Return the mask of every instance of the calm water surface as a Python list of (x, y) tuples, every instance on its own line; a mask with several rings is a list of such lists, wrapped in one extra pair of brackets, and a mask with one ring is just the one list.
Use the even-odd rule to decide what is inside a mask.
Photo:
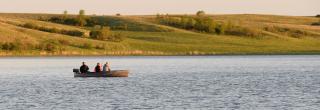
[[(111, 109), (122, 109), (126, 110), (137, 109), (242, 109), (244, 110), (253, 109), (259, 110), (264, 109), (294, 109), (301, 110), (305, 109), (312, 110), (320, 109), (320, 56), (315, 55), (311, 56), (208, 56), (186, 57), (64, 57), (36, 58), (32, 57), (28, 58), (0, 58), (0, 109), (37, 109), (41, 110), (54, 109), (61, 109), (65, 110), (72, 109), (86, 109), (90, 110)], [(112, 69), (126, 69), (130, 70), (130, 77), (126, 78), (73, 78), (72, 69), (80, 66), (82, 61), (86, 61), (92, 71), (96, 62), (103, 62), (107, 61), (111, 62)]]

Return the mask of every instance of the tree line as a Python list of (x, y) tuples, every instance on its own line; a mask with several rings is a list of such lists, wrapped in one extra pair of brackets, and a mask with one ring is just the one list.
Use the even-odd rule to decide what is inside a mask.
[(184, 15), (186, 16), (171, 16), (167, 14), (168, 15), (157, 15), (157, 20), (162, 24), (171, 26), (184, 29), (190, 30), (194, 30), (199, 32), (212, 33), (220, 34), (224, 34), (224, 24), (219, 23), (215, 22), (214, 21), (211, 17), (207, 16), (205, 16), (205, 12), (203, 11), (199, 11), (198, 13), (197, 11), (197, 16), (195, 17)]
[(175, 16), (167, 15), (169, 14), (163, 15), (157, 14), (156, 18), (159, 23), (162, 24), (188, 30), (206, 33), (222, 35), (224, 34), (231, 35), (244, 36), (259, 37), (263, 36), (262, 31), (257, 29), (253, 29), (249, 27), (243, 27), (235, 24), (229, 21), (230, 22), (219, 22), (215, 21), (212, 17), (206, 15), (204, 11), (198, 11), (195, 16), (190, 16), (186, 15), (182, 16)]
[[(320, 20), (319, 18), (319, 21), (317, 22), (312, 23), (311, 25), (318, 26), (320, 26)], [(314, 17), (320, 18), (320, 16), (320, 14), (319, 14)]]
[[(114, 32), (111, 31), (110, 27), (107, 26), (107, 23), (104, 19), (103, 23), (96, 19), (94, 19), (91, 17), (85, 15), (85, 10), (80, 10), (78, 15), (75, 17), (71, 17), (69, 16), (67, 11), (64, 11), (62, 16), (55, 16), (48, 19), (47, 21), (55, 23), (63, 24), (68, 25), (84, 27), (88, 27), (91, 29), (90, 32), (90, 38), (96, 39), (98, 40), (113, 41), (118, 42), (123, 41), (125, 37), (123, 34)], [(127, 29), (127, 25), (122, 26), (114, 27), (115, 28)], [(120, 16), (120, 14), (117, 14), (117, 16)]]
[[(35, 50), (34, 49), (43, 51), (52, 52), (56, 51), (57, 50), (59, 46), (57, 45), (60, 45), (51, 41), (45, 41), (38, 44), (33, 44), (25, 43), (19, 40), (17, 40), (13, 42), (7, 42), (1, 43), (0, 41), (0, 50), (13, 51), (31, 50)], [(61, 47), (60, 48), (61, 50)]]
[(22, 25), (19, 26), (26, 28), (33, 29), (46, 32), (55, 33), (62, 34), (66, 35), (75, 36), (81, 37), (84, 36), (84, 32), (77, 30), (67, 30), (63, 29), (51, 28), (40, 26), (37, 25), (33, 23), (26, 23)]

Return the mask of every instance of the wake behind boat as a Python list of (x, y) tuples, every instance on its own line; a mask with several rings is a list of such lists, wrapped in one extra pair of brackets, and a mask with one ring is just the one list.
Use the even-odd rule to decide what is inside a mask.
[(78, 69), (73, 69), (74, 75), (74, 77), (128, 77), (129, 71), (127, 70), (115, 70), (108, 72), (94, 72), (80, 73), (80, 70)]

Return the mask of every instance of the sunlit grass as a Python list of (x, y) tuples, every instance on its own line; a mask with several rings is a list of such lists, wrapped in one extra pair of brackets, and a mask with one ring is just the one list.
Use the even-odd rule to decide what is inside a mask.
[[(151, 20), (155, 17), (135, 16), (123, 17), (128, 22), (133, 19), (132, 23), (138, 22), (143, 24), (143, 28), (148, 28), (150, 25), (152, 29), (171, 30), (167, 32), (142, 30), (126, 31), (118, 30), (114, 32), (120, 32), (128, 38), (121, 42), (115, 42), (101, 41), (88, 38), (83, 38), (39, 31), (16, 26), (11, 23), (21, 24), (29, 22), (44, 26), (65, 29), (76, 29), (88, 33), (89, 31), (83, 28), (52, 23), (35, 20), (27, 17), (22, 18), (9, 16), (2, 16), (0, 13), (0, 43), (9, 42), (14, 42), (18, 39), (22, 42), (31, 44), (39, 44), (47, 41), (68, 42), (64, 44), (59, 44), (59, 48), (54, 52), (48, 52), (37, 50), (32, 50), (8, 51), (0, 50), (0, 55), (31, 55), (29, 56), (38, 55), (204, 55), (227, 54), (320, 54), (320, 28), (315, 26), (310, 26), (310, 24), (318, 19), (311, 17), (297, 17), (283, 16), (261, 15), (214, 15), (213, 18), (219, 21), (231, 21), (254, 28), (263, 29), (265, 26), (274, 25), (287, 28), (303, 30), (313, 34), (313, 36), (305, 36), (297, 38), (280, 33), (265, 31), (266, 36), (262, 38), (256, 38), (241, 36), (216, 35), (194, 32), (161, 25), (159, 25)], [(92, 44), (92, 48), (82, 48), (85, 43)], [(100, 46), (105, 48), (95, 48)], [(135, 24), (132, 26), (140, 26)]]

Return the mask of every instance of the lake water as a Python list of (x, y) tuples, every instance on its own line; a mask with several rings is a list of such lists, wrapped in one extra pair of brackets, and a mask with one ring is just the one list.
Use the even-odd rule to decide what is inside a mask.
[[(183, 57), (48, 57), (0, 58), (0, 109), (22, 109), (20, 110), (33, 109), (45, 110), (52, 109), (86, 109), (90, 110), (111, 109), (121, 109), (125, 110), (138, 109), (239, 109), (247, 110), (252, 109), (258, 110), (267, 109), (296, 109), (300, 110), (307, 109), (315, 110), (320, 108), (320, 55), (300, 56), (283, 56), (205, 56)], [(127, 78), (73, 78), (72, 69), (80, 66), (82, 61), (87, 61), (91, 71), (96, 62), (102, 62), (109, 61), (113, 70), (118, 69), (126, 69), (130, 70), (130, 76)]]

